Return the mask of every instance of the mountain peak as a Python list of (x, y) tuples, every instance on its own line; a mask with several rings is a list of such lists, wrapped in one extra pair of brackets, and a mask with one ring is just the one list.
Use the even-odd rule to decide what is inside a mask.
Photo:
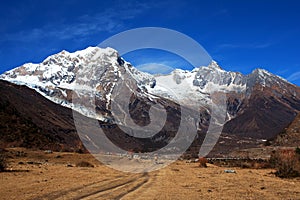
[(277, 82), (282, 82), (282, 81), (286, 83), (291, 84), (290, 82), (289, 82), (285, 79), (266, 70), (261, 68), (257, 68), (253, 70), (251, 74), (260, 79), (264, 81), (264, 82), (266, 81), (271, 82), (275, 83), (273, 82), (279, 83)]
[[(161, 95), (162, 93), (167, 97), (172, 96), (171, 92), (162, 88), (166, 86), (172, 89), (172, 91), (180, 91), (182, 99), (193, 95), (202, 96), (210, 91), (241, 92), (246, 91), (247, 87), (251, 87), (259, 84), (265, 87), (269, 87), (273, 85), (277, 85), (281, 88), (285, 88), (287, 81), (262, 69), (256, 69), (250, 74), (246, 75), (236, 72), (229, 72), (222, 69), (217, 62), (213, 60), (209, 65), (196, 68), (190, 71), (179, 69), (174, 70), (171, 74), (162, 76), (153, 76), (147, 73), (140, 72), (129, 63), (121, 59), (117, 51), (112, 48), (87, 47), (86, 49), (81, 50), (71, 53), (65, 50), (50, 56), (41, 63), (37, 64), (28, 63), (0, 75), (0, 78), (18, 84), (25, 85), (36, 90), (49, 98), (54, 98), (58, 93), (64, 104), (67, 97), (66, 92), (78, 86), (89, 85), (101, 88), (101, 96), (108, 106), (110, 99), (109, 95), (118, 81), (124, 78), (123, 74), (127, 74), (125, 79), (131, 79), (142, 91), (144, 87), (155, 95)], [(193, 88), (186, 93), (188, 87)]]
[(223, 70), (218, 64), (216, 61), (212, 60), (211, 62), (207, 67), (212, 69)]
[(252, 73), (257, 74), (261, 76), (266, 76), (264, 75), (272, 76), (276, 76), (272, 74), (266, 70), (261, 68), (257, 68), (253, 70)]
[(63, 50), (55, 54), (48, 56), (44, 61), (50, 58), (56, 57), (59, 56), (64, 57), (62, 56), (69, 57), (67, 56), (74, 57), (88, 57), (92, 55), (100, 56), (98, 55), (103, 54), (110, 56), (118, 56), (118, 51), (110, 47), (103, 48), (97, 47), (99, 46), (93, 47), (94, 46), (90, 46), (84, 49), (78, 50), (74, 52), (70, 52), (66, 50)]

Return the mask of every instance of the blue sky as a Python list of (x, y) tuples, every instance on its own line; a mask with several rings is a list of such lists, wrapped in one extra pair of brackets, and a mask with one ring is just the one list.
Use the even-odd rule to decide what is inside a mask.
[[(256, 68), (262, 68), (279, 75), (300, 86), (300, 2), (295, 0), (275, 1), (268, 0), (260, 1), (255, 0), (249, 1), (232, 0), (220, 1), (178, 0), (156, 1), (149, 0), (145, 1), (118, 0), (102, 1), (92, 1), (88, 0), (82, 1), (71, 0), (63, 1), (43, 1), (27, 0), (17, 1), (11, 0), (6, 2), (2, 1), (0, 7), (0, 73), (28, 62), (39, 63), (49, 55), (64, 50), (73, 51), (96, 45), (113, 35), (129, 29), (141, 27), (163, 27), (176, 30), (190, 36), (202, 45), (211, 56), (215, 60), (226, 70), (237, 71), (247, 74)], [(160, 64), (189, 69), (191, 68), (182, 61), (174, 62), (174, 58), (170, 54), (152, 51), (140, 52), (125, 56), (131, 62), (136, 65), (159, 60)]]

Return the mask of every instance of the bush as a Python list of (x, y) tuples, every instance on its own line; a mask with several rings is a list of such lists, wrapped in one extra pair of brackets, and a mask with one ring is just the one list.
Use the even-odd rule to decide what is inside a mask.
[(282, 178), (290, 178), (300, 176), (300, 162), (299, 157), (300, 155), (298, 154), (293, 150), (283, 149), (285, 150), (278, 150), (273, 152), (270, 159), (270, 163), (276, 170), (275, 175)]
[(206, 158), (202, 157), (200, 157), (199, 160), (199, 166), (201, 167), (205, 167), (206, 169), (208, 161)]
[(265, 142), (265, 146), (271, 146), (271, 144), (272, 144), (270, 140), (268, 140)]
[(300, 148), (298, 147), (295, 149), (295, 153), (299, 155), (300, 155)]
[(94, 167), (94, 165), (86, 161), (82, 161), (78, 163), (77, 162), (76, 167)]
[(84, 154), (85, 151), (82, 149), (80, 148), (75, 151), (75, 152), (79, 154)]
[(3, 152), (2, 153), (0, 149), (0, 172), (5, 170), (5, 169), (7, 166), (6, 162), (6, 158)]

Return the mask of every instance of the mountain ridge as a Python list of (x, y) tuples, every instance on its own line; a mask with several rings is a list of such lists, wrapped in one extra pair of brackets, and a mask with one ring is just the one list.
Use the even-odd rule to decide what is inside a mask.
[[(226, 117), (222, 134), (230, 135), (240, 138), (251, 138), (255, 140), (269, 139), (274, 137), (291, 122), (300, 110), (300, 88), (284, 79), (261, 69), (255, 69), (249, 75), (244, 75), (238, 72), (228, 72), (224, 70), (214, 61), (208, 66), (201, 66), (190, 71), (178, 69), (166, 75), (158, 75), (154, 76), (140, 71), (135, 68), (128, 62), (121, 58), (117, 51), (111, 48), (102, 49), (97, 47), (90, 47), (86, 49), (72, 53), (63, 51), (48, 57), (41, 64), (26, 64), (0, 75), (0, 79), (29, 87), (56, 104), (72, 109), (84, 115), (101, 121), (113, 123), (122, 126), (126, 125), (126, 121), (119, 121), (114, 119), (111, 108), (114, 94), (119, 84), (126, 83), (125, 87), (135, 96), (130, 98), (131, 115), (135, 116), (135, 123), (145, 125), (149, 123), (149, 104), (160, 104), (170, 109), (168, 114), (178, 116), (177, 105), (197, 105), (196, 110), (200, 108), (200, 120), (205, 124), (199, 124), (198, 136), (193, 143), (194, 147), (200, 147), (203, 141), (204, 133), (209, 125), (211, 111), (210, 106), (213, 99), (212, 94), (215, 93), (220, 96), (226, 96)], [(223, 144), (229, 142), (224, 140), (220, 136), (219, 143)], [(164, 129), (160, 136), (168, 134), (168, 130)], [(91, 100), (90, 94), (93, 90), (95, 99)], [(169, 125), (173, 131), (176, 129), (174, 125)], [(143, 145), (137, 140), (137, 144)], [(120, 129), (115, 132), (120, 133)]]
[[(82, 85), (89, 85), (87, 77), (78, 78), (75, 74), (83, 74), (88, 72), (79, 71), (84, 67), (86, 68), (87, 62), (93, 62), (89, 59), (95, 59), (106, 60), (106, 63), (95, 63), (102, 66), (110, 67), (114, 74), (105, 75), (109, 82), (105, 85), (98, 86), (105, 90), (110, 87), (112, 93), (116, 80), (122, 76), (117, 75), (120, 71), (120, 66), (124, 66), (125, 70), (137, 83), (138, 87), (146, 88), (149, 93), (171, 99), (176, 100), (174, 95), (164, 88), (169, 86), (174, 78), (173, 87), (168, 89), (184, 94), (178, 96), (178, 98), (184, 98), (195, 93), (194, 98), (206, 98), (205, 94), (213, 91), (213, 89), (218, 90), (241, 92), (245, 92), (248, 83), (254, 85), (257, 81), (270, 86), (273, 82), (265, 82), (266, 77), (270, 79), (284, 81), (289, 84), (286, 80), (263, 70), (255, 69), (251, 74), (245, 75), (238, 72), (228, 72), (224, 70), (213, 60), (210, 65), (197, 67), (191, 71), (176, 69), (169, 74), (160, 76), (155, 76), (139, 71), (129, 63), (125, 61), (118, 55), (117, 51), (111, 48), (102, 49), (97, 47), (89, 47), (85, 49), (71, 53), (64, 50), (58, 53), (47, 57), (41, 64), (34, 64), (28, 63), (4, 73), (0, 75), (0, 79), (6, 80), (17, 84), (26, 85), (40, 93), (47, 98), (69, 108), (76, 109), (76, 108), (64, 99), (71, 99), (66, 93), (76, 87), (74, 81), (82, 82)], [(103, 99), (106, 103), (106, 107), (108, 107), (109, 101), (109, 91), (104, 91), (102, 95), (108, 97)], [(185, 93), (187, 86), (192, 90), (190, 93)], [(93, 73), (98, 72), (96, 68), (89, 68)], [(77, 109), (80, 113), (89, 116), (89, 113), (85, 113)], [(183, 82), (187, 84), (180, 89)], [(190, 98), (183, 103), (191, 102)], [(61, 93), (56, 96), (51, 93)], [(104, 81), (98, 77), (99, 82)], [(168, 76), (167, 80), (163, 79)], [(63, 98), (60, 96), (66, 96)]]

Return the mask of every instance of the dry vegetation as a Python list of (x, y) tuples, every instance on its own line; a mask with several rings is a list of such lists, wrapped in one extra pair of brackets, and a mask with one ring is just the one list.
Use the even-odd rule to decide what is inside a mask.
[(206, 169), (208, 161), (206, 158), (202, 157), (200, 158), (199, 159), (199, 166), (201, 167), (205, 167)]
[[(89, 154), (67, 153), (55, 152), (51, 153), (47, 153), (43, 151), (32, 151), (24, 149), (8, 149), (8, 166), (6, 172), (0, 172), (0, 199), (101, 199), (210, 199), (299, 199), (300, 195), (300, 178), (286, 179), (275, 177), (275, 169), (251, 169), (220, 167), (207, 163), (207, 167), (199, 167), (200, 160), (204, 163), (205, 159), (199, 159), (197, 163), (186, 163), (186, 161), (178, 161), (160, 170), (148, 173), (140, 174), (135, 174), (120, 172), (103, 165), (96, 160)], [(80, 163), (86, 166), (92, 165), (95, 167), (74, 167)], [(228, 169), (232, 169), (236, 173), (224, 173)]]
[(94, 165), (86, 161), (81, 161), (77, 163), (76, 166), (77, 167), (94, 167)]
[(300, 155), (299, 148), (294, 149), (296, 150), (290, 149), (283, 149), (275, 151), (273, 153), (270, 159), (270, 162), (272, 166), (276, 169), (276, 173), (275, 171), (276, 176), (283, 178), (287, 178), (298, 177), (300, 176)]
[(5, 170), (7, 165), (6, 160), (6, 158), (3, 150), (0, 149), (0, 172), (1, 172)]

